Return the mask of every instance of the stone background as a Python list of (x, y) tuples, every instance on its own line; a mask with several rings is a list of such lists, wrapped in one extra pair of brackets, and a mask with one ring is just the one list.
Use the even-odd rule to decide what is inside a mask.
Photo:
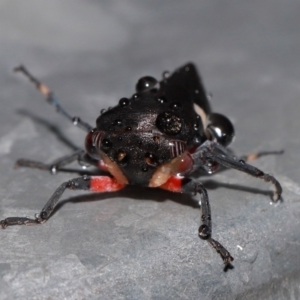
[(162, 71), (175, 69), (188, 61), (193, 61), (201, 71), (207, 90), (213, 93), (212, 105), (215, 111), (223, 113), (230, 117), (236, 128), (236, 139), (232, 147), (237, 154), (245, 154), (253, 151), (285, 149), (284, 155), (263, 157), (252, 163), (277, 177), (284, 189), (284, 203), (271, 206), (269, 196), (270, 186), (256, 179), (232, 170), (200, 178), (207, 188), (211, 200), (214, 237), (224, 244), (235, 258), (234, 269), (224, 272), (221, 259), (206, 243), (198, 238), (199, 210), (195, 207), (191, 197), (161, 191), (130, 187), (115, 194), (95, 194), (66, 191), (58, 210), (45, 225), (32, 227), (12, 227), (0, 232), (0, 299), (300, 299), (300, 293), (300, 230), (300, 189), (299, 120), (300, 68), (299, 1), (293, 0), (241, 1), (216, 0), (206, 1), (144, 1), (114, 0), (110, 1), (82, 0), (49, 1), (31, 0), (0, 0), (0, 104), (0, 219), (10, 216), (32, 216), (39, 211), (59, 184), (78, 175), (63, 173), (54, 176), (42, 171), (25, 169), (13, 170), (14, 162), (21, 157), (49, 162), (72, 151), (74, 145), (82, 147), (85, 133), (70, 124), (55, 112), (25, 79), (12, 73), (12, 68), (22, 62), (54, 90), (69, 112), (93, 123), (102, 108), (114, 105), (121, 97), (132, 95), (137, 79), (144, 75), (161, 76)]

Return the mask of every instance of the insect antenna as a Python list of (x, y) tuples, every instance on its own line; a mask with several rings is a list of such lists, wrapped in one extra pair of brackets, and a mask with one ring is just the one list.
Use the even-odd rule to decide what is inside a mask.
[(55, 107), (57, 112), (61, 114), (74, 124), (76, 126), (87, 131), (88, 132), (92, 130), (92, 126), (91, 126), (87, 123), (83, 121), (78, 117), (73, 117), (69, 114), (67, 112), (61, 105), (59, 100), (54, 94), (46, 85), (42, 83), (37, 79), (22, 65), (19, 66), (15, 68), (14, 67), (14, 72), (20, 72), (24, 74), (36, 87), (46, 98), (46, 101)]

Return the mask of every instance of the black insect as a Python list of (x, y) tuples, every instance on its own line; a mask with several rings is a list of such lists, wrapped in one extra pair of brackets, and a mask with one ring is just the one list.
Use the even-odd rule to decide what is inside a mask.
[(165, 71), (162, 79), (159, 83), (155, 78), (148, 76), (139, 79), (136, 85), (136, 93), (130, 98), (122, 98), (116, 106), (102, 113), (97, 119), (95, 128), (84, 122), (77, 117), (72, 117), (63, 109), (58, 100), (48, 87), (37, 80), (22, 66), (14, 69), (24, 74), (36, 85), (37, 89), (45, 95), (48, 102), (56, 107), (57, 111), (76, 125), (88, 132), (85, 142), (86, 151), (80, 150), (49, 165), (38, 162), (21, 159), (16, 165), (48, 170), (55, 173), (64, 166), (76, 160), (84, 161), (108, 171), (109, 175), (105, 176), (86, 176), (75, 178), (61, 184), (38, 215), (34, 218), (16, 217), (10, 217), (1, 221), (2, 228), (13, 225), (28, 225), (46, 223), (63, 193), (66, 189), (81, 190), (88, 190), (98, 192), (118, 191), (127, 185), (134, 185), (165, 189), (174, 192), (200, 194), (202, 212), (199, 233), (200, 238), (206, 240), (221, 256), (225, 264), (229, 264), (233, 259), (229, 252), (217, 241), (212, 238), (211, 213), (207, 191), (200, 182), (191, 179), (186, 176), (197, 169), (203, 169), (209, 173), (216, 171), (219, 165), (229, 168), (233, 168), (273, 184), (275, 189), (272, 201), (277, 202), (281, 195), (282, 189), (278, 181), (272, 176), (248, 164), (244, 161), (233, 156), (225, 147), (230, 144), (234, 136), (234, 128), (229, 119), (219, 113), (212, 113), (206, 93), (194, 65), (190, 63), (178, 69), (172, 75)]

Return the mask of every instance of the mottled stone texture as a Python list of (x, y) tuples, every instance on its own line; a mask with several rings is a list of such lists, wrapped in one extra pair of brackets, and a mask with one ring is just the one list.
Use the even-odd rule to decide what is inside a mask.
[(27, 81), (11, 72), (13, 67), (22, 62), (55, 90), (68, 110), (93, 124), (100, 110), (112, 105), (122, 97), (132, 95), (137, 78), (146, 75), (160, 77), (163, 70), (172, 70), (188, 61), (193, 61), (199, 67), (208, 91), (213, 93), (212, 105), (215, 111), (229, 115), (236, 128), (236, 139), (232, 146), (237, 155), (262, 150), (285, 150), (284, 155), (263, 157), (252, 163), (276, 176), (283, 186), (284, 203), (270, 205), (270, 185), (235, 171), (225, 170), (215, 175), (200, 178), (207, 188), (211, 200), (214, 237), (224, 244), (235, 258), (234, 269), (224, 273), (221, 259), (206, 243), (197, 237), (200, 216), (192, 197), (173, 194), (163, 191), (130, 187), (117, 193), (97, 195), (88, 193), (66, 192), (60, 205), (53, 216), (45, 225), (32, 227), (12, 227), (0, 232), (0, 299), (300, 299), (300, 260), (299, 247), (300, 197), (299, 112), (300, 76), (299, 1), (249, 1), (241, 3), (221, 0), (201, 1), (123, 1), (67, 0), (63, 1), (15, 0), (1, 0), (0, 5), (0, 169), (0, 218), (11, 216), (34, 216), (61, 182), (79, 175), (63, 173), (54, 176), (39, 170), (13, 169), (15, 160), (22, 157), (52, 162), (55, 158), (71, 152), (74, 145), (83, 146), (84, 133), (67, 122), (49, 106)]

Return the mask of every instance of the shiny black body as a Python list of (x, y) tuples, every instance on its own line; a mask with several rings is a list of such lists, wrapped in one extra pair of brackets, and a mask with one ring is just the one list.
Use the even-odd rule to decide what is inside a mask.
[[(101, 141), (101, 150), (113, 161), (117, 162), (122, 172), (131, 184), (147, 186), (157, 167), (168, 162), (183, 152), (201, 144), (207, 139), (200, 116), (194, 110), (195, 103), (207, 114), (211, 111), (206, 93), (194, 65), (190, 63), (178, 69), (171, 75), (164, 73), (163, 80), (156, 84), (156, 80), (151, 77), (141, 78), (137, 85), (137, 92), (130, 99), (122, 98), (117, 105), (99, 116), (96, 122), (96, 131), (102, 132)], [(120, 161), (117, 160), (119, 152), (126, 153), (126, 158)], [(143, 81), (152, 83), (147, 87), (143, 86)]]

